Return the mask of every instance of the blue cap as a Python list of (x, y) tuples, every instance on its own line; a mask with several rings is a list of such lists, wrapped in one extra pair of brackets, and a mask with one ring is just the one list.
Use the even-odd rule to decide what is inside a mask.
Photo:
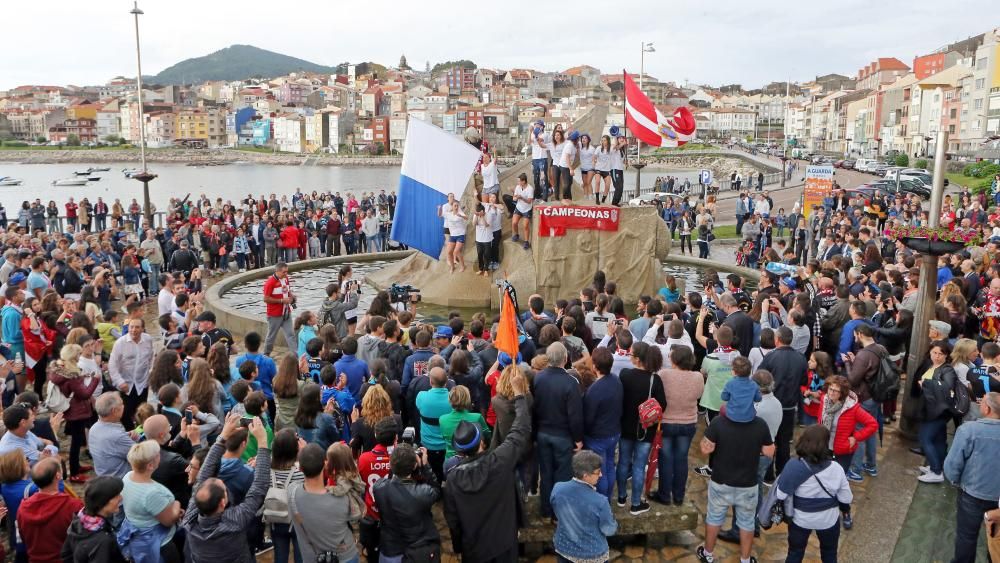
[(27, 276), (21, 272), (16, 272), (10, 276), (8, 282), (8, 286), (15, 286), (27, 280)]
[(439, 325), (436, 329), (434, 336), (434, 338), (453, 338), (453, 332), (450, 326), (446, 325)]
[(620, 130), (619, 126), (616, 125), (612, 125), (609, 130), (609, 133), (611, 137), (617, 137), (622, 136)]
[(578, 140), (580, 136), (580, 132), (574, 130), (574, 131), (570, 132), (568, 136), (569, 140), (574, 141)]
[(797, 283), (793, 278), (789, 277), (784, 277), (786, 278), (782, 278), (781, 283), (791, 290), (795, 290), (797, 287)]

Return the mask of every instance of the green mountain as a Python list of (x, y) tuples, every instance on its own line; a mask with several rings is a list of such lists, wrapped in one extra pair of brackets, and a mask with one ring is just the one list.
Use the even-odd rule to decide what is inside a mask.
[(248, 45), (233, 45), (205, 56), (184, 60), (151, 77), (151, 81), (158, 84), (192, 84), (210, 80), (237, 80), (255, 77), (273, 77), (299, 71), (326, 73), (334, 73), (334, 68), (317, 64)]

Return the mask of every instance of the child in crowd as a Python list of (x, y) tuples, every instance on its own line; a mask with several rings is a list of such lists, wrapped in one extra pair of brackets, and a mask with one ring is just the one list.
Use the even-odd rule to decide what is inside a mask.
[(820, 399), (824, 384), (827, 378), (834, 374), (829, 354), (821, 351), (814, 351), (808, 361), (808, 370), (806, 374), (805, 384), (800, 387), (803, 398), (802, 414), (799, 421), (804, 425), (816, 424), (821, 411), (822, 404)]
[(753, 404), (762, 400), (762, 396), (758, 385), (750, 379), (751, 363), (747, 358), (737, 357), (732, 362), (733, 377), (726, 382), (721, 394), (721, 398), (725, 403), (725, 416), (734, 422), (745, 423), (752, 421), (757, 415)]
[(779, 208), (777, 214), (775, 218), (775, 223), (777, 230), (777, 235), (779, 238), (784, 236), (785, 229), (787, 225), (787, 217), (784, 208)]
[(258, 372), (258, 366), (253, 360), (244, 360), (237, 370), (241, 379), (248, 382), (253, 390), (260, 390), (260, 385), (257, 380)]
[(300, 358), (305, 364), (308, 376), (315, 383), (320, 383), (321, 374), (324, 368), (330, 365), (330, 363), (322, 359), (321, 355), (324, 347), (324, 340), (314, 337), (309, 340), (306, 344), (304, 353)]
[[(242, 417), (246, 417), (247, 412), (244, 403), (247, 397), (252, 391), (251, 386), (249, 381), (243, 379), (239, 379), (231, 386), (230, 391), (235, 403), (230, 412)], [(253, 362), (244, 362), (248, 364)]]
[(154, 405), (147, 402), (142, 402), (137, 408), (134, 415), (135, 429), (137, 433), (142, 434), (143, 432), (142, 427), (145, 420), (156, 414), (156, 409)]
[[(245, 398), (243, 404), (245, 412), (242, 418), (248, 418), (259, 417), (264, 426), (267, 437), (267, 447), (270, 448), (274, 435), (272, 427), (268, 415), (268, 406), (266, 397), (262, 391), (255, 391), (248, 394)], [(251, 434), (248, 434), (247, 445), (240, 459), (245, 463), (255, 457), (260, 446), (257, 442), (255, 437)]]
[(331, 398), (335, 400), (342, 413), (352, 413), (357, 403), (353, 396), (347, 388), (347, 381), (346, 374), (337, 375), (333, 365), (327, 365), (322, 370), (320, 374), (320, 378), (322, 382), (321, 389), (321, 401), (325, 406)]

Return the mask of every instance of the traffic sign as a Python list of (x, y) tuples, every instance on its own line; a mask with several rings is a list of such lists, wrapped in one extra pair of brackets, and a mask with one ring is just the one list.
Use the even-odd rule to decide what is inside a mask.
[(712, 182), (712, 174), (711, 170), (706, 169), (702, 169), (700, 172), (699, 180), (701, 184), (706, 185), (710, 185)]

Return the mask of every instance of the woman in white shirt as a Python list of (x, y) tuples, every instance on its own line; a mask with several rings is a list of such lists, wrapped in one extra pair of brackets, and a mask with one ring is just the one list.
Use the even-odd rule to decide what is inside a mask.
[(490, 245), (493, 239), (493, 234), (489, 220), (486, 215), (486, 208), (481, 202), (477, 206), (474, 220), (475, 226), (475, 238), (477, 254), (477, 270), (476, 275), (489, 276), (490, 258)]
[(584, 198), (589, 199), (592, 193), (592, 183), (594, 175), (594, 163), (595, 149), (591, 144), (591, 137), (587, 134), (580, 135), (580, 142), (579, 155)]
[(451, 272), (455, 271), (456, 265), (460, 265), (460, 271), (464, 272), (466, 268), (463, 251), (468, 217), (461, 208), (458, 200), (450, 196), (450, 202), (444, 206), (439, 207), (438, 216), (444, 218), (444, 223), (449, 235), (445, 247), (445, 251)]
[(486, 217), (492, 232), (492, 239), (490, 245), (490, 269), (495, 270), (499, 268), (500, 254), (500, 245), (502, 238), (502, 221), (505, 208), (503, 204), (498, 202), (498, 197), (495, 193), (489, 196), (485, 212)]
[[(601, 136), (600, 147), (595, 149), (593, 157), (593, 164), (594, 174), (601, 176), (594, 191), (595, 199), (599, 204), (606, 200), (610, 191), (611, 183), (611, 175), (612, 155), (611, 138), (607, 135)], [(600, 187), (603, 182), (603, 188)]]
[(580, 142), (579, 144), (580, 134), (578, 131), (572, 131), (563, 146), (559, 161), (559, 181), (557, 185), (557, 190), (556, 197), (562, 199), (563, 204), (568, 205), (572, 200), (572, 194), (571, 190), (575, 168), (576, 160), (579, 154)]
[(481, 195), (481, 202), (486, 203), (490, 194), (499, 194), (500, 186), (499, 175), (495, 158), (489, 153), (484, 153), (482, 157), (482, 164), (481, 171), (483, 179), (483, 187)]
[[(565, 135), (561, 125), (557, 125), (553, 132), (549, 141), (548, 146), (550, 157), (549, 180), (549, 185), (555, 193), (559, 191), (559, 183), (560, 179), (559, 172), (559, 165), (563, 148), (565, 145)], [(544, 194), (543, 198), (546, 202), (548, 199), (548, 194)]]

